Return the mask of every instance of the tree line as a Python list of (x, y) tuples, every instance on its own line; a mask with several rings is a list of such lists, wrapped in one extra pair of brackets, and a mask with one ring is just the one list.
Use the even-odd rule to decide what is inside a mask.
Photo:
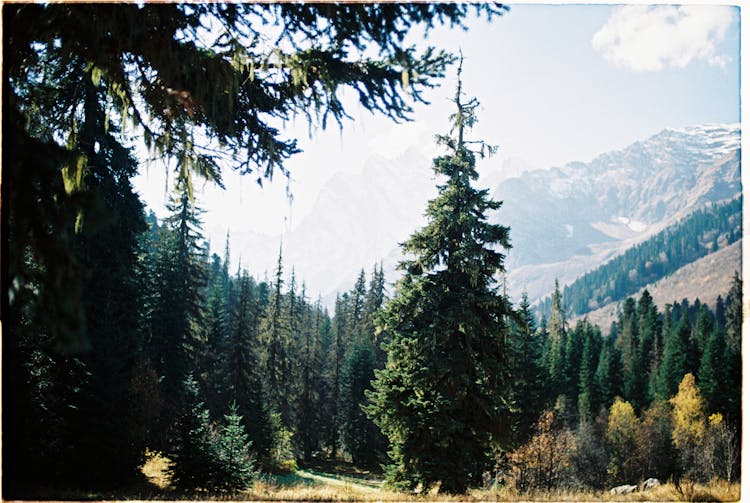
[[(742, 196), (725, 203), (714, 203), (710, 206), (696, 211), (687, 217), (614, 258), (605, 264), (581, 276), (563, 289), (567, 307), (572, 315), (582, 315), (610, 303), (623, 300), (645, 286), (671, 274), (689, 263), (729, 245), (741, 239)], [(552, 298), (548, 297), (542, 301), (538, 307), (540, 315), (549, 316)]]

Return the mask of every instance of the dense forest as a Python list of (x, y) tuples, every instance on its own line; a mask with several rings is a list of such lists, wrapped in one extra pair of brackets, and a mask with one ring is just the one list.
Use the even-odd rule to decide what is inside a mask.
[[(406, 98), (434, 85), (453, 58), (445, 52), (402, 50), (404, 35), (412, 25), (460, 24), (469, 7), (459, 4), (285, 4), (105, 5), (5, 5), (3, 116), (4, 255), (9, 263), (3, 274), (3, 498), (66, 497), (66, 490), (128, 489), (144, 477), (141, 468), (150, 453), (161, 452), (178, 497), (236, 494), (258, 483), (264, 474), (292, 473), (299, 467), (331, 460), (379, 471), (393, 490), (460, 494), (489, 482), (520, 491), (639, 483), (644, 477), (737, 480), (741, 384), (742, 283), (738, 275), (713, 312), (699, 300), (656, 307), (648, 294), (625, 301), (618, 321), (606, 335), (585, 320), (568, 327), (564, 296), (556, 286), (548, 316), (537, 323), (526, 297), (515, 307), (499, 284), (513, 231), (486, 218), (502, 205), (476, 186), (476, 163), (497, 148), (469, 137), (480, 102), (463, 94), (460, 65), (449, 132), (436, 138), (445, 153), (432, 161), (439, 191), (427, 205), (427, 223), (402, 245), (401, 279), (390, 290), (381, 265), (368, 266), (336, 300), (332, 313), (311, 296), (292, 264), (285, 264), (282, 245), (272, 277), (259, 278), (233, 263), (228, 235), (222, 256), (212, 252), (203, 234), (200, 199), (193, 182), (196, 175), (220, 183), (222, 164), (232, 158), (240, 171), (269, 178), (297, 148), (268, 122), (302, 113), (314, 124), (347, 117), (336, 86), (353, 86), (364, 108), (397, 119), (408, 118)], [(166, 218), (160, 221), (145, 209), (129, 181), (140, 167), (131, 135), (136, 132), (177, 171)], [(288, 54), (275, 47), (263, 56), (252, 23), (275, 21)], [(210, 19), (226, 29), (211, 48), (195, 45), (203, 22)], [(367, 43), (380, 47), (379, 61), (365, 58)], [(503, 13), (499, 6), (476, 6), (490, 17)], [(322, 46), (300, 48), (300, 33)]]
[[(742, 237), (742, 197), (723, 204), (713, 204), (692, 214), (614, 258), (605, 264), (585, 274), (563, 288), (566, 305), (572, 315), (581, 315), (613, 302), (620, 301), (647, 285), (665, 277), (697, 259), (735, 242)], [(545, 298), (537, 308), (540, 315), (549, 316), (552, 298)]]

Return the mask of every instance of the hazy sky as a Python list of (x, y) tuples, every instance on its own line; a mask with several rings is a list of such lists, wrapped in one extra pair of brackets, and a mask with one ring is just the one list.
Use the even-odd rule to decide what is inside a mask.
[[(603, 152), (621, 147), (666, 128), (713, 122), (739, 122), (739, 8), (711, 6), (512, 5), (509, 13), (491, 23), (473, 19), (467, 32), (438, 28), (425, 43), (464, 53), (464, 90), (480, 100), (479, 123), (472, 134), (500, 147), (499, 158), (519, 158), (535, 167), (543, 168), (575, 161), (586, 161)], [(207, 211), (204, 220), (215, 250), (220, 250), (227, 227), (234, 232), (254, 231), (275, 235), (296, 225), (311, 208), (322, 185), (338, 171), (360, 171), (366, 159), (374, 155), (394, 156), (412, 146), (432, 155), (434, 134), (446, 132), (455, 82), (455, 69), (451, 69), (441, 87), (428, 94), (431, 106), (416, 106), (413, 123), (397, 125), (352, 106), (354, 121), (309, 136), (303, 120), (289, 126), (304, 152), (288, 161), (294, 202), (291, 206), (285, 196), (286, 181), (281, 175), (260, 189), (252, 177), (244, 179), (227, 171), (224, 176), (228, 188), (225, 192), (208, 186), (198, 198)], [(163, 166), (153, 165), (136, 179), (135, 186), (149, 206), (162, 216), (166, 198)]]

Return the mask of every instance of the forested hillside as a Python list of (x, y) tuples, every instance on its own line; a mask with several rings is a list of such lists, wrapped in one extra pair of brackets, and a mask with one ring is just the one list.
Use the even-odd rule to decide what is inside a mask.
[[(697, 259), (730, 245), (742, 237), (742, 197), (723, 204), (715, 204), (694, 213), (594, 270), (587, 273), (563, 288), (566, 305), (572, 315), (581, 315), (610, 303), (621, 300), (648, 284), (665, 277)], [(551, 307), (551, 298), (547, 298), (539, 304), (539, 314), (548, 317)]]
[[(742, 239), (732, 244), (686, 265), (675, 272), (639, 290), (634, 296), (639, 297), (645, 289), (650, 292), (657, 306), (663, 306), (671, 303), (676, 299), (682, 298), (693, 299), (699, 298), (706, 299), (706, 303), (712, 308), (717, 307), (711, 299), (716, 299), (726, 293), (730, 286), (733, 274), (741, 269), (742, 261)], [(573, 320), (586, 317), (592, 322), (606, 330), (616, 320), (623, 301), (616, 301), (596, 310), (572, 317)]]

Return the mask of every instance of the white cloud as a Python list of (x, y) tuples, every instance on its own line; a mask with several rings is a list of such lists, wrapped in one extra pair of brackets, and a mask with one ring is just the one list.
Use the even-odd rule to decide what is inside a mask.
[(615, 65), (639, 72), (648, 71), (658, 71), (666, 67), (684, 68), (694, 60), (701, 60), (723, 69), (729, 60), (728, 56), (717, 53), (717, 47), (724, 38), (735, 14), (733, 7), (719, 6), (653, 6), (637, 5), (616, 8), (604, 26), (592, 38), (593, 48), (609, 62)]

